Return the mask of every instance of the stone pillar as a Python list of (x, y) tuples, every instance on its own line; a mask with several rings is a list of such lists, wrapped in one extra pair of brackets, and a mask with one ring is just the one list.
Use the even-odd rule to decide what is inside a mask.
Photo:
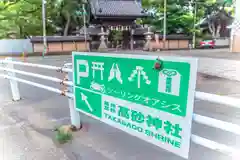
[(111, 29), (107, 28), (106, 33), (105, 40), (107, 48), (108, 48), (109, 44), (109, 40), (108, 35), (110, 34), (110, 30)]
[(240, 44), (239, 46), (240, 42), (240, 0), (236, 0), (235, 3), (235, 16), (234, 21), (232, 27), (231, 34), (231, 38), (230, 43), (231, 41), (230, 48), (230, 52), (239, 53), (240, 53)]
[(133, 50), (134, 48), (134, 40), (133, 36), (134, 32), (134, 29), (131, 28), (131, 33), (130, 37), (131, 35), (130, 45), (130, 49)]
[(150, 31), (150, 27), (148, 27), (148, 31), (145, 33), (144, 33), (146, 41), (144, 48), (144, 50), (152, 51), (152, 47), (151, 42), (153, 33)]
[(159, 34), (154, 34), (155, 38), (156, 48), (158, 52), (161, 48), (160, 44), (161, 46), (159, 39)]
[(101, 27), (101, 33), (97, 34), (100, 36), (100, 44), (98, 50), (100, 51), (104, 51), (107, 49), (106, 40), (105, 42), (106, 39), (107, 34), (108, 35), (105, 31), (104, 33), (104, 29), (105, 28)]

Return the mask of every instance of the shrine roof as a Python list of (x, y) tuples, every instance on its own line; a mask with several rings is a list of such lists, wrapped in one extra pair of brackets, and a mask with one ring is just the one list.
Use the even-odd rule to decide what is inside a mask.
[(140, 1), (130, 0), (90, 0), (92, 14), (97, 17), (133, 17), (137, 18), (139, 17), (143, 17), (147, 16), (142, 7)]

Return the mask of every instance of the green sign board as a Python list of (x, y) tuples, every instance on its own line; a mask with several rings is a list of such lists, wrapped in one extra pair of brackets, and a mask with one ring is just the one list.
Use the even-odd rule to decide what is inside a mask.
[[(140, 55), (114, 54), (90, 53), (83, 53), (73, 52), (73, 74), (75, 101), (75, 105), (77, 110), (110, 125), (165, 149), (186, 158), (188, 157), (190, 139), (194, 97), (197, 68), (197, 60), (190, 58), (163, 57)], [(154, 67), (159, 61), (160, 69)]]

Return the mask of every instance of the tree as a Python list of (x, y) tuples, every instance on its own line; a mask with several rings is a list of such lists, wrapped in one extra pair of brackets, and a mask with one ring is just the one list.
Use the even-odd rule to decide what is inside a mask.
[[(182, 33), (187, 34), (191, 34), (193, 31), (194, 15), (193, 13), (194, 3), (192, 4), (187, 1), (183, 0), (177, 0), (179, 1), (171, 0), (167, 0), (167, 34)], [(143, 20), (143, 23), (146, 23), (154, 26), (158, 31), (163, 32), (163, 28), (164, 10), (164, 0), (150, 0), (152, 1), (147, 0), (143, 0), (143, 7), (148, 10), (148, 11), (152, 16), (154, 18), (150, 18)], [(199, 18), (204, 15), (203, 8), (199, 4), (198, 9), (197, 19), (201, 19)]]
[[(9, 1), (5, 0), (0, 2), (0, 22), (1, 20), (0, 29), (0, 37), (2, 38), (7, 37), (8, 33), (12, 32), (16, 33), (17, 38), (25, 38), (31, 36), (38, 35), (42, 35), (42, 0), (13, 0)], [(52, 35), (60, 31), (62, 35), (68, 35), (69, 31), (73, 30), (78, 26), (82, 26), (82, 16), (77, 15), (76, 12), (80, 10), (82, 2), (81, 0), (53, 0), (51, 1), (47, 1), (46, 8), (46, 14), (47, 34)]]
[(1, 8), (0, 13), (0, 18), (1, 22), (0, 27), (0, 37), (6, 37), (6, 34), (8, 34), (8, 32), (14, 32), (18, 38), (25, 38), (31, 35), (33, 35), (40, 34), (42, 30), (41, 23), (42, 25), (41, 14), (41, 0), (17, 0), (17, 1), (10, 3), (11, 2), (7, 3), (4, 2), (0, 3)]
[(208, 27), (208, 29), (212, 36), (212, 38), (219, 38), (220, 36), (220, 31), (225, 32), (226, 30), (227, 25), (231, 24), (233, 19), (232, 14), (232, 12), (229, 12), (226, 8), (229, 2), (228, 1), (220, 2), (216, 1), (218, 2), (214, 2), (205, 6), (206, 8), (205, 17)]
[[(220, 36), (220, 31), (224, 32), (226, 28), (227, 24), (230, 24), (232, 19), (231, 15), (226, 9), (226, 7), (229, 2), (225, 0), (219, 1), (221, 0), (196, 0), (192, 1), (180, 0), (175, 1), (173, 0), (167, 0), (167, 34), (181, 33), (190, 35), (194, 32), (200, 33), (200, 29), (198, 25), (196, 28), (194, 23), (198, 22), (205, 17), (205, 22), (208, 27), (208, 29), (211, 34), (215, 38)], [(150, 18), (142, 20), (142, 23), (150, 24), (150, 25), (154, 26), (157, 31), (163, 32), (163, 24), (164, 0), (143, 0), (143, 7), (153, 16)], [(195, 17), (195, 8), (197, 12)], [(231, 1), (230, 4), (231, 6)]]
[(55, 25), (61, 28), (63, 28), (63, 35), (66, 36), (68, 35), (70, 29), (75, 29), (74, 27), (83, 25), (82, 24), (82, 16), (78, 14), (80, 10), (81, 12), (82, 10), (82, 5), (83, 1), (81, 0), (55, 0), (51, 1), (51, 4), (54, 9), (54, 10), (52, 13), (53, 18), (53, 22), (55, 22)]

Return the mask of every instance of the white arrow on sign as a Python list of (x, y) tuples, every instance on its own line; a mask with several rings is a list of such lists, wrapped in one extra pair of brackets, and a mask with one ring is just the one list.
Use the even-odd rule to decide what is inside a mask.
[(81, 94), (82, 101), (84, 101), (91, 112), (93, 112), (93, 110), (89, 103), (87, 99), (88, 97), (82, 93)]

